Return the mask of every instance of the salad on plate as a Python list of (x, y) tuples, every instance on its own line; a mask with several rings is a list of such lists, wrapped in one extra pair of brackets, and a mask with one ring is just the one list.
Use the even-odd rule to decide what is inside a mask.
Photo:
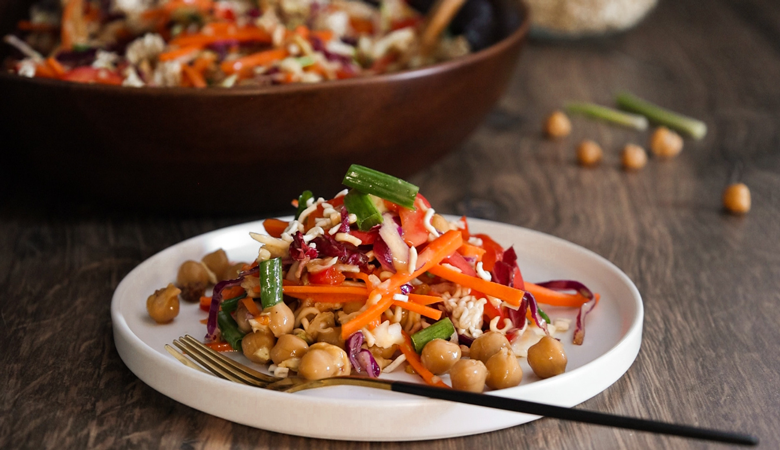
[[(374, 377), (400, 369), (418, 375), (428, 384), (476, 392), (517, 386), (524, 377), (518, 359), (524, 357), (537, 377), (548, 378), (565, 372), (567, 360), (563, 346), (557, 337), (573, 326), (573, 344), (584, 342), (586, 316), (598, 303), (600, 297), (578, 281), (561, 280), (533, 283), (524, 280), (513, 247), (505, 248), (485, 234), (471, 234), (466, 217), (451, 221), (437, 213), (416, 186), (392, 176), (358, 165), (351, 165), (342, 183), (348, 188), (327, 200), (305, 190), (292, 204), (298, 209), (292, 220), (268, 219), (263, 222), (265, 232), (249, 233), (259, 244), (257, 259), (248, 263), (231, 263), (223, 249), (205, 255), (201, 261), (185, 261), (178, 270), (177, 281), (149, 296), (146, 308), (155, 322), (168, 323), (178, 315), (179, 298), (199, 304), (209, 317), (203, 320), (206, 344), (215, 350), (240, 352), (252, 362), (265, 365), (276, 377), (297, 376), (312, 380), (353, 374)], [(575, 321), (547, 316), (546, 306), (579, 308)]]

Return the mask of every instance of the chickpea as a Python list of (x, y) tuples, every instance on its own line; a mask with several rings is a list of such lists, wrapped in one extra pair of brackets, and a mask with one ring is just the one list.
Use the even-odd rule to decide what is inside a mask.
[(219, 281), (220, 281), (232, 278), (226, 276), (226, 273), (230, 266), (227, 256), (224, 250), (220, 248), (220, 249), (206, 255), (202, 258), (202, 262), (216, 275)]
[(450, 224), (442, 215), (434, 214), (431, 219), (431, 224), (436, 230), (440, 231), (445, 232), (449, 230)]
[(238, 278), (238, 275), (242, 270), (245, 263), (237, 263), (226, 268), (224, 275), (224, 280), (230, 280)]
[(209, 285), (209, 277), (208, 273), (201, 263), (192, 260), (188, 260), (181, 265), (178, 272), (176, 284), (182, 291), (181, 296), (185, 301), (191, 302), (195, 302), (199, 301), (200, 297), (204, 295), (206, 287)]
[(661, 158), (672, 158), (678, 155), (681, 151), (683, 147), (683, 140), (681, 136), (665, 127), (658, 127), (652, 135), (650, 141), (650, 148), (653, 154)]
[(303, 339), (291, 334), (287, 334), (279, 337), (276, 343), (270, 353), (271, 360), (277, 365), (291, 358), (301, 358), (306, 352), (309, 346)]
[(167, 323), (173, 320), (179, 314), (179, 301), (178, 296), (181, 291), (172, 284), (169, 283), (166, 288), (156, 290), (147, 300), (147, 310), (151, 318), (158, 323)]
[(273, 334), (268, 330), (260, 330), (246, 334), (242, 340), (242, 349), (245, 356), (252, 361), (261, 364), (266, 364), (271, 358), (270, 353), (275, 344), (276, 340)]
[(490, 357), (485, 365), (488, 372), (486, 383), (491, 389), (502, 389), (518, 386), (523, 377), (523, 373), (516, 356), (509, 348), (502, 348), (499, 352)]
[(647, 154), (643, 148), (634, 144), (629, 144), (624, 147), (621, 157), (624, 170), (641, 170), (647, 163)]
[(348, 302), (343, 304), (342, 311), (346, 314), (351, 314), (358, 311), (359, 310), (364, 306), (364, 304), (359, 302)]
[(450, 376), (452, 383), (452, 387), (455, 389), (472, 392), (479, 393), (483, 392), (487, 375), (487, 370), (485, 366), (481, 361), (474, 359), (460, 359), (450, 370)]
[(321, 342), (310, 346), (307, 352), (302, 357), (298, 370), (299, 375), (309, 380), (315, 380), (337, 376), (349, 375), (351, 371), (351, 366), (346, 352), (340, 348), (330, 344)]
[(235, 313), (235, 319), (239, 329), (242, 333), (247, 333), (252, 331), (252, 327), (248, 320), (253, 317), (251, 315), (242, 301), (239, 301)]
[(566, 367), (567, 359), (563, 346), (561, 342), (549, 336), (544, 336), (541, 340), (529, 348), (527, 357), (529, 364), (536, 375), (541, 378), (548, 378), (563, 373)]
[(578, 163), (582, 166), (587, 167), (595, 166), (601, 161), (603, 154), (602, 148), (595, 142), (591, 140), (585, 140), (580, 143), (576, 150), (576, 155)]
[(268, 313), (270, 321), (269, 320), (268, 328), (273, 332), (274, 336), (279, 337), (285, 334), (289, 334), (293, 331), (295, 319), (293, 311), (283, 302), (280, 302), (270, 308), (265, 309), (262, 313)]
[(320, 331), (317, 336), (317, 342), (323, 342), (331, 344), (340, 348), (345, 349), (345, 342), (341, 334), (341, 327), (329, 327), (331, 328), (325, 331)]
[(562, 111), (555, 111), (550, 115), (548, 116), (544, 124), (544, 132), (547, 137), (555, 139), (565, 137), (570, 134), (572, 127), (570, 120)]
[(479, 360), (485, 363), (489, 360), (488, 359), (503, 348), (510, 348), (510, 344), (506, 337), (500, 333), (492, 331), (485, 333), (476, 339), (475, 339), (470, 348), (470, 358)]
[(723, 193), (723, 205), (730, 213), (737, 214), (745, 214), (751, 209), (751, 196), (749, 188), (744, 183), (736, 183), (728, 186)]
[(434, 339), (426, 344), (421, 354), (422, 365), (436, 375), (440, 375), (450, 370), (455, 363), (461, 359), (461, 351), (459, 345), (452, 342), (441, 339)]

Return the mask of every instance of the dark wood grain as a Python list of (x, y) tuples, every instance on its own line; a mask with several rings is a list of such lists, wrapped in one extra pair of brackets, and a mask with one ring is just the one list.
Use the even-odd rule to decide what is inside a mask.
[[(603, 255), (628, 274), (643, 295), (646, 315), (642, 349), (634, 365), (615, 385), (580, 406), (592, 410), (750, 432), (760, 436), (762, 449), (780, 448), (780, 357), (780, 166), (780, 6), (772, 0), (665, 1), (634, 31), (604, 39), (560, 43), (535, 42), (529, 47), (505, 97), (466, 144), (440, 162), (411, 178), (440, 210), (509, 222), (564, 238)], [(123, 212), (120, 205), (61, 204), (55, 191), (36, 198), (3, 178), (0, 214), (0, 310), (2, 346), (0, 353), (0, 448), (242, 448), (391, 449), (554, 448), (577, 449), (632, 448), (710, 449), (712, 444), (545, 419), (516, 428), (471, 437), (416, 443), (381, 443), (339, 442), (293, 437), (237, 425), (178, 404), (140, 382), (122, 363), (113, 347), (109, 308), (112, 293), (123, 276), (147, 257), (186, 238), (224, 226), (262, 217), (248, 209), (244, 216), (196, 217)], [(557, 143), (541, 139), (540, 123), (545, 114), (570, 99), (609, 102), (620, 88), (705, 120), (711, 130), (702, 142), (689, 141), (679, 158), (666, 162), (651, 160), (642, 172), (629, 174), (619, 170), (618, 149), (630, 141), (645, 144), (649, 135), (574, 118), (574, 135)], [(732, 217), (721, 210), (722, 187), (735, 178), (751, 187), (754, 209), (745, 217)], [(596, 169), (583, 169), (575, 165), (573, 146), (585, 137), (598, 140), (605, 149), (605, 162)]]

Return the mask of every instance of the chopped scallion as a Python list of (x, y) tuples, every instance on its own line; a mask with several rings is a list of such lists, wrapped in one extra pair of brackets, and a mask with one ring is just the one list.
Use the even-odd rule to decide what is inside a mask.
[(410, 209), (415, 209), (414, 204), (419, 188), (405, 181), (387, 174), (363, 166), (352, 164), (349, 169), (343, 180), (343, 184), (351, 188), (367, 193)]
[(245, 293), (241, 295), (227, 300), (226, 300), (221, 303), (221, 310), (230, 313), (234, 312), (237, 308), (238, 302), (242, 299), (248, 295)]
[(218, 326), (220, 330), (222, 338), (231, 345), (232, 348), (237, 351), (242, 351), (241, 342), (244, 335), (238, 328), (237, 324), (230, 314), (224, 311), (220, 311), (218, 314)]
[(260, 297), (263, 309), (270, 308), (283, 300), (282, 281), (282, 267), (281, 258), (273, 258), (259, 263), (260, 287)]
[(590, 117), (641, 130), (645, 130), (648, 126), (648, 122), (646, 118), (640, 115), (631, 114), (596, 104), (583, 102), (575, 102), (566, 104), (566, 110), (571, 113), (584, 115)]
[(351, 214), (356, 214), (358, 228), (362, 231), (368, 231), (373, 227), (382, 223), (383, 219), (382, 215), (376, 207), (368, 194), (353, 189), (348, 192), (344, 198), (344, 204), (347, 210)]
[(298, 219), (303, 211), (307, 208), (307, 203), (309, 199), (313, 198), (313, 194), (310, 190), (306, 190), (299, 196), (298, 203), (298, 209), (294, 219)]
[(707, 134), (707, 128), (705, 123), (699, 120), (681, 115), (668, 110), (626, 92), (617, 95), (616, 101), (619, 107), (626, 110), (641, 114), (645, 116), (652, 121), (687, 134), (696, 139), (701, 139)]
[(426, 328), (419, 331), (411, 336), (412, 342), (417, 353), (421, 353), (427, 343), (435, 339), (441, 339), (448, 340), (455, 331), (454, 327), (450, 319), (447, 317)]

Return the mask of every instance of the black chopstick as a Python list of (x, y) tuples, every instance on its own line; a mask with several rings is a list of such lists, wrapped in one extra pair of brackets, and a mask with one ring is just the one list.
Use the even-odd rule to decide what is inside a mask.
[(688, 426), (582, 410), (507, 398), (402, 382), (393, 382), (391, 387), (393, 391), (462, 403), (572, 421), (671, 435), (743, 445), (756, 446), (759, 441), (757, 437), (746, 434)]

